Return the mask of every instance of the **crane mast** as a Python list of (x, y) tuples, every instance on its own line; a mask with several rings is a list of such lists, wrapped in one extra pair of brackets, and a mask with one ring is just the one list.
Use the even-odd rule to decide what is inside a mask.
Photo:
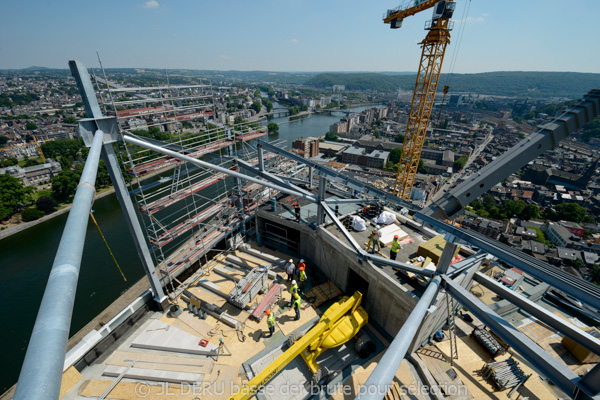
[(388, 11), (384, 19), (384, 23), (389, 23), (392, 29), (400, 28), (403, 18), (433, 7), (433, 16), (431, 21), (427, 21), (425, 29), (429, 31), (425, 39), (421, 42), (422, 52), (410, 110), (407, 123), (401, 158), (399, 162), (393, 193), (404, 200), (409, 201), (417, 171), (422, 150), (433, 106), (445, 53), (446, 47), (450, 41), (450, 33), (453, 24), (450, 20), (457, 4), (452, 0), (438, 1), (431, 0), (425, 1), (410, 1), (411, 6)]

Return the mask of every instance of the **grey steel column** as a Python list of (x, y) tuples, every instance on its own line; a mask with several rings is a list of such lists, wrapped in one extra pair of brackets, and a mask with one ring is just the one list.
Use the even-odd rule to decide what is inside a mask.
[[(242, 234), (245, 235), (245, 212), (243, 202), (243, 187), (241, 179), (238, 177), (234, 177), (235, 182), (238, 195), (238, 199), (237, 204), (238, 212), (241, 218), (241, 223), (240, 225)], [(232, 141), (232, 144), (227, 147), (228, 155), (234, 159), (235, 153), (235, 138), (232, 133), (231, 128), (224, 128), (228, 139)], [(240, 168), (236, 161), (237, 170), (240, 171)]]
[(34, 400), (59, 399), (67, 343), (70, 327), (89, 215), (95, 195), (95, 183), (104, 133), (98, 130), (95, 134), (75, 195), (54, 261), (35, 323), (19, 378), (14, 400)]
[(309, 166), (309, 188), (311, 188), (312, 190), (313, 184), (313, 172), (314, 174), (313, 167), (311, 166)]
[(317, 225), (323, 224), (325, 219), (325, 213), (321, 202), (325, 200), (326, 187), (327, 179), (323, 176), (319, 175), (318, 199), (317, 221)]
[(154, 297), (154, 299), (158, 304), (162, 304), (166, 298), (146, 241), (146, 236), (143, 231), (137, 216), (119, 166), (117, 156), (111, 144), (104, 144), (102, 151), (102, 155), (105, 162), (120, 205), (137, 251), (140, 258), (146, 274), (149, 280)]
[(380, 400), (384, 398), (401, 363), (421, 324), (432, 301), (435, 297), (438, 291), (442, 278), (438, 275), (432, 279), (419, 301), (398, 333), (360, 391), (356, 399), (359, 400)]
[[(111, 143), (105, 143), (102, 148), (102, 153), (104, 160), (127, 224), (132, 236), (135, 245), (150, 283), (154, 296), (154, 300), (160, 304), (166, 299), (160, 281), (157, 276), (155, 267), (148, 248), (145, 235), (144, 235), (120, 169), (117, 158)], [(96, 119), (101, 119), (104, 117), (99, 106), (88, 72), (84, 65), (76, 61), (69, 61), (69, 67), (75, 79), (89, 118)]]
[(264, 172), (264, 152), (262, 146), (258, 145), (257, 144), (258, 158), (258, 164), (259, 170), (260, 172)]

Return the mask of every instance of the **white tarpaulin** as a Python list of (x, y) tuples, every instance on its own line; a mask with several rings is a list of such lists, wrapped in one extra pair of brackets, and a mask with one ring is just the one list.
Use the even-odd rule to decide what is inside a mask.
[(383, 211), (375, 221), (378, 224), (388, 225), (394, 223), (396, 220), (396, 215), (392, 213), (387, 211)]
[(366, 225), (365, 220), (357, 216), (354, 216), (352, 222), (352, 228), (356, 231), (360, 232), (366, 230)]
[(391, 224), (380, 229), (381, 235), (380, 242), (387, 246), (391, 244), (395, 235), (398, 235), (400, 241), (409, 235), (396, 225), (395, 224)]

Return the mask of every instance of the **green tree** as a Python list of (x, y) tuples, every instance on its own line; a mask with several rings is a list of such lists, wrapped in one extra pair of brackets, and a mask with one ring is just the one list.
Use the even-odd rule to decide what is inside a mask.
[(29, 131), (36, 130), (38, 128), (36, 124), (32, 122), (28, 122), (27, 124), (26, 122), (26, 130), (31, 130)]
[(424, 163), (423, 159), (419, 159), (417, 170), (418, 173), (427, 174), (429, 171), (429, 169), (424, 166)]
[(39, 219), (40, 217), (44, 215), (44, 212), (43, 212), (32, 207), (33, 208), (28, 208), (22, 211), (21, 215), (23, 222), (27, 222)]
[(325, 139), (328, 141), (339, 141), (339, 139), (335, 133), (331, 132), (327, 132), (325, 135)]
[(235, 125), (240, 124), (241, 124), (245, 121), (244, 120), (241, 116), (236, 116), (234, 119), (234, 123)]
[(397, 165), (400, 161), (402, 156), (402, 148), (394, 148), (390, 153), (389, 158), (388, 160), (393, 163)]
[(487, 194), (483, 196), (481, 201), (483, 206), (486, 210), (490, 210), (492, 208), (496, 206), (496, 201), (494, 197), (490, 194)]
[(540, 214), (540, 212), (539, 207), (535, 204), (527, 204), (523, 209), (518, 215), (521, 220), (528, 220), (535, 219), (539, 218)]
[(273, 105), (271, 101), (269, 99), (263, 98), (262, 100), (262, 104), (266, 107), (267, 111), (267, 112), (271, 112), (273, 109)]
[(66, 124), (75, 124), (77, 123), (77, 119), (73, 117), (70, 116), (68, 117), (63, 118), (62, 122)]
[(454, 165), (454, 169), (459, 170), (459, 171), (463, 169), (466, 164), (468, 160), (467, 156), (463, 156), (465, 155), (462, 156), (455, 160)]
[(308, 110), (308, 106), (305, 104), (303, 104), (300, 109), (302, 110), (300, 111), (306, 111)]
[(261, 111), (262, 106), (260, 101), (255, 101), (251, 104), (250, 108), (254, 110), (257, 114), (258, 113)]
[(58, 201), (65, 203), (71, 201), (75, 194), (78, 183), (80, 176), (76, 172), (69, 170), (63, 170), (52, 179), (52, 197)]
[(380, 129), (376, 129), (374, 132), (375, 139), (376, 138), (381, 138), (381, 134), (379, 130)]
[(27, 159), (25, 162), (24, 166), (26, 167), (38, 165), (41, 164), (35, 159)]
[(0, 161), (0, 167), (6, 167), (13, 166), (18, 164), (18, 160), (15, 158), (13, 156), (2, 161)]
[(541, 243), (545, 243), (548, 242), (543, 232), (539, 228), (532, 226), (527, 226), (528, 229), (531, 229), (535, 230), (536, 234), (536, 239), (533, 239), (536, 241)]
[(8, 137), (0, 135), (0, 147), (3, 147), (8, 141), (9, 140)]
[(29, 200), (29, 195), (33, 189), (24, 187), (18, 179), (6, 174), (0, 174), (0, 221), (5, 219), (14, 214), (19, 206)]
[(300, 108), (297, 106), (291, 106), (293, 107), (289, 107), (288, 109), (290, 116), (292, 116), (298, 114), (300, 112)]
[(254, 92), (254, 97), (260, 97), (261, 95), (261, 91), (260, 89), (256, 89)]
[(400, 143), (404, 143), (405, 137), (405, 135), (401, 133), (400, 133), (394, 137), (394, 141)]
[(272, 122), (267, 125), (268, 133), (271, 134), (278, 134), (279, 130), (279, 125), (276, 123)]
[(587, 213), (585, 208), (576, 203), (563, 203), (559, 204), (555, 207), (556, 211), (556, 215), (557, 219), (577, 222), (581, 222), (587, 217)]
[(37, 210), (41, 211), (47, 214), (54, 212), (58, 204), (55, 200), (48, 196), (42, 196), (36, 200), (36, 206)]
[(600, 284), (600, 265), (596, 264), (590, 268), (590, 275), (592, 279), (593, 282), (597, 284)]

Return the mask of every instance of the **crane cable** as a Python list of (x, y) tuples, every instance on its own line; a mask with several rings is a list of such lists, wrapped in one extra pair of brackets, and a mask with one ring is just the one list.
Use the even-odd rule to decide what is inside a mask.
[(467, 6), (463, 9), (463, 13), (461, 21), (461, 26), (458, 35), (458, 40), (452, 56), (450, 62), (450, 66), (448, 74), (447, 86), (451, 86), (450, 85), (454, 72), (455, 65), (457, 60), (458, 52), (460, 48), (462, 42), (462, 38), (464, 33), (464, 30), (469, 13), (471, 2), (471, 0), (468, 0)]
[(99, 232), (101, 237), (117, 267), (125, 282), (127, 281), (127, 280), (117, 261), (108, 244), (93, 214), (93, 210), (90, 211), (90, 216), (92, 220), (96, 226)]

